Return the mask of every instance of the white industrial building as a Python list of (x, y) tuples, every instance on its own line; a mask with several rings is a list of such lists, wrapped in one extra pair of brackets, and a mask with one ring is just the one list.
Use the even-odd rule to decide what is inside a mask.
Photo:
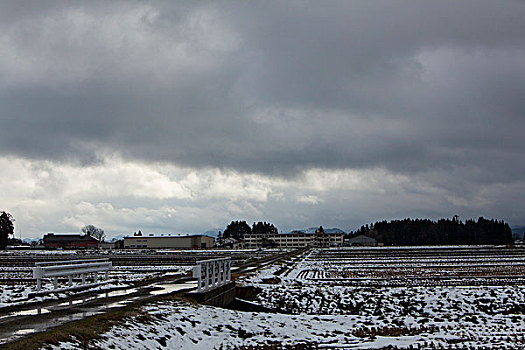
[(215, 238), (203, 235), (188, 235), (182, 236), (178, 235), (162, 234), (163, 235), (138, 236), (124, 237), (124, 248), (148, 248), (161, 249), (165, 248), (186, 249), (193, 249), (210, 248), (214, 246), (214, 239)]

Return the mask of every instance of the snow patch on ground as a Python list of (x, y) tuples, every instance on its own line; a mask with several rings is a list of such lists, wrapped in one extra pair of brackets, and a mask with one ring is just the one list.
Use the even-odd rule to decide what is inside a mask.
[[(208, 306), (200, 306), (180, 301), (163, 301), (144, 306), (142, 310), (151, 317), (132, 317), (105, 333), (92, 344), (94, 348), (113, 349), (157, 348), (178, 349), (226, 349), (238, 346), (262, 345), (274, 343), (285, 345), (308, 343), (352, 349), (373, 349), (391, 345), (400, 348), (416, 347), (475, 348), (483, 346), (517, 348), (523, 345), (523, 331), (525, 324), (522, 314), (517, 323), (511, 321), (512, 316), (500, 316), (492, 318), (487, 324), (480, 322), (467, 326), (462, 324), (446, 321), (434, 327), (418, 327), (413, 324), (418, 322), (418, 317), (403, 316), (389, 322), (383, 322), (381, 316), (343, 315), (292, 315), (236, 311)], [(52, 347), (56, 349), (75, 349), (80, 347), (80, 343), (74, 340)]]

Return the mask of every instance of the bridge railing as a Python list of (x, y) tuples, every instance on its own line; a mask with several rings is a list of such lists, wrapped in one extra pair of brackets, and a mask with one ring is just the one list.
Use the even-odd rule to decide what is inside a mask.
[(231, 258), (222, 258), (218, 259), (214, 259), (199, 261), (196, 262), (196, 264), (193, 268), (193, 277), (198, 278), (198, 292), (205, 292), (209, 290), (223, 285), (231, 281)]
[(107, 259), (92, 259), (88, 260), (75, 260), (65, 261), (45, 262), (35, 263), (36, 266), (33, 269), (33, 276), (37, 281), (37, 292), (41, 291), (42, 287), (42, 280), (46, 278), (52, 278), (54, 289), (58, 290), (58, 277), (68, 277), (68, 286), (65, 290), (73, 288), (73, 276), (80, 275), (82, 279), (82, 285), (86, 285), (86, 276), (93, 274), (93, 284), (98, 283), (98, 276), (100, 272), (104, 273), (104, 279), (108, 279), (109, 270), (112, 270), (112, 263)]

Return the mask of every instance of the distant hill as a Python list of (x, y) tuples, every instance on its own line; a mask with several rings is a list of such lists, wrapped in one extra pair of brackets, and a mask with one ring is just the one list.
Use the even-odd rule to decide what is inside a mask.
[(325, 233), (346, 233), (346, 232), (338, 228), (330, 228), (328, 229), (324, 229), (325, 231)]
[(105, 241), (110, 242), (115, 242), (121, 240), (122, 240), (127, 236), (129, 235), (120, 234), (122, 235), (118, 235), (111, 238), (108, 238), (106, 237)]
[(27, 244), (30, 244), (35, 241), (37, 242), (42, 239), (38, 237), (36, 238), (26, 238), (22, 239), (23, 242)]
[(203, 235), (210, 236), (216, 238), (217, 238), (219, 232), (225, 231), (222, 229), (211, 229), (213, 230), (209, 230), (203, 233)]
[(511, 228), (512, 232), (515, 233), (524, 234), (525, 232), (525, 226), (517, 226), (519, 227), (515, 227)]
[(519, 227), (515, 227), (511, 228), (513, 236), (516, 239), (520, 239), (524, 237), (525, 231), (525, 226), (517, 226)]

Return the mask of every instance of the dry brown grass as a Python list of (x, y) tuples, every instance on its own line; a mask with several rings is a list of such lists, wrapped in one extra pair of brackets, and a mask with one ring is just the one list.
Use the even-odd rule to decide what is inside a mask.
[(83, 348), (89, 349), (94, 348), (90, 345), (95, 340), (101, 337), (100, 335), (109, 330), (115, 325), (127, 318), (135, 316), (148, 317), (148, 315), (140, 312), (137, 307), (126, 307), (126, 308), (91, 317), (81, 320), (68, 323), (58, 328), (48, 331), (30, 336), (9, 344), (4, 345), (4, 349), (15, 350), (35, 350), (40, 349), (46, 345), (56, 345), (61, 342), (65, 342), (73, 340), (79, 341)]

